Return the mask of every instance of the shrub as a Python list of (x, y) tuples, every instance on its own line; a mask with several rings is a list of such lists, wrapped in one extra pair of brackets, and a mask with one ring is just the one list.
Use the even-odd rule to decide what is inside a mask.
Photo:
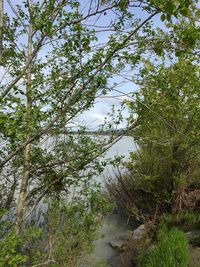
[(142, 267), (156, 267), (160, 266), (165, 267), (184, 267), (188, 266), (189, 258), (188, 240), (184, 233), (176, 228), (172, 228), (169, 232), (165, 229), (164, 229), (159, 233), (160, 239), (156, 245), (149, 252), (142, 255), (139, 261), (139, 266)]
[(1, 251), (0, 260), (0, 267), (13, 267), (22, 266), (25, 261), (26, 263), (27, 257), (23, 255), (19, 252), (18, 251), (19, 246), (22, 244), (22, 239), (19, 237), (14, 233), (10, 233), (10, 234), (6, 236), (3, 240), (0, 241), (0, 253)]
[(158, 178), (152, 177), (128, 170), (126, 173), (121, 173), (115, 174), (115, 177), (107, 183), (107, 188), (109, 193), (116, 203), (119, 208), (129, 216), (132, 217), (142, 223), (152, 220), (157, 216), (166, 212), (170, 211), (171, 207), (171, 203), (170, 201), (171, 197), (170, 190), (163, 184), (161, 188), (161, 180)]
[(99, 229), (103, 221), (104, 217), (111, 208), (111, 206), (105, 199), (98, 190), (91, 190), (87, 194), (87, 199), (77, 199), (69, 203), (62, 199), (58, 200), (49, 201), (49, 208), (47, 212), (43, 228), (45, 232), (44, 239), (38, 246), (41, 246), (41, 251), (46, 252), (42, 260), (36, 259), (34, 263), (36, 265), (39, 263), (45, 265), (46, 263), (53, 264), (48, 266), (70, 267), (81, 266), (81, 262), (84, 261), (85, 256), (94, 250), (94, 245), (93, 241), (99, 237)]
[[(80, 265), (86, 255), (92, 251), (94, 247), (94, 240), (100, 236), (99, 229), (103, 221), (105, 215), (110, 211), (112, 207), (102, 195), (100, 188), (97, 187), (88, 189), (84, 198), (78, 197), (72, 201), (67, 202), (65, 198), (47, 200), (47, 211), (38, 209), (38, 211), (33, 214), (34, 216), (24, 226), (21, 232), (17, 235), (11, 227), (13, 222), (8, 223), (0, 217), (0, 267), (35, 266), (74, 267), (82, 266)], [(40, 216), (36, 216), (37, 212), (41, 213)], [(1, 211), (0, 215), (7, 211)], [(103, 265), (99, 262), (99, 266)]]
[(164, 225), (165, 224), (168, 228), (169, 229), (173, 227), (174, 226), (179, 228), (183, 230), (184, 231), (189, 231), (195, 229), (200, 229), (200, 214), (197, 212), (190, 212), (188, 211), (184, 212), (184, 211), (178, 214), (174, 213), (165, 215), (162, 219), (162, 223), (160, 224)]
[(197, 98), (197, 90), (199, 93), (199, 66), (195, 65), (188, 57), (188, 60), (180, 60), (170, 66), (162, 64), (155, 67), (149, 63), (141, 71), (141, 79), (139, 83), (140, 89), (133, 96), (131, 101), (126, 101), (130, 112), (129, 123), (135, 122), (135, 117), (138, 117), (137, 126), (131, 132), (138, 149), (130, 154), (130, 160), (125, 164), (127, 169), (125, 174), (117, 174), (109, 186), (109, 191), (119, 205), (131, 216), (138, 218), (142, 221), (154, 220), (164, 213), (169, 213), (175, 210), (179, 213), (182, 209), (190, 211), (198, 211), (199, 207), (199, 171), (200, 162), (199, 151), (199, 111)]

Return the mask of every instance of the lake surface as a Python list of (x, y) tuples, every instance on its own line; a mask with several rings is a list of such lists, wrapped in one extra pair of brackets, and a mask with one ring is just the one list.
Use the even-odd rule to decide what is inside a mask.
[[(106, 152), (106, 157), (115, 159), (113, 158), (116, 156), (123, 156), (124, 158), (124, 160), (128, 160), (129, 156), (129, 153), (136, 150), (136, 145), (135, 147), (134, 139), (131, 137), (123, 137)], [(113, 175), (115, 171), (113, 167), (113, 166), (108, 164), (105, 170), (101, 176), (96, 178), (98, 181), (102, 181), (107, 178), (105, 177), (111, 176)]]
[[(110, 247), (109, 242), (119, 236), (126, 232), (130, 227), (127, 223), (127, 219), (122, 217), (117, 214), (111, 214), (106, 218), (101, 230), (103, 237), (99, 239), (94, 242), (95, 246), (95, 249), (93, 254), (89, 256), (86, 265), (83, 267), (96, 267), (97, 262), (101, 260), (107, 260), (115, 254), (115, 251)], [(136, 149), (133, 138), (129, 137), (124, 137), (120, 140), (109, 149), (106, 154), (107, 157), (124, 156), (124, 159), (128, 159), (130, 152)], [(98, 177), (98, 181), (102, 181), (102, 180), (106, 179), (106, 176), (111, 176), (114, 172), (113, 167), (109, 164), (101, 177)]]
[(129, 152), (130, 152), (136, 149), (135, 148), (134, 139), (131, 137), (123, 137), (107, 151), (107, 155), (110, 157), (117, 155), (122, 155), (128, 158)]
[[(116, 253), (113, 250), (109, 245), (109, 241), (122, 234), (130, 228), (127, 224), (126, 218), (122, 218), (117, 214), (112, 214), (106, 218), (102, 227), (101, 232), (104, 237), (99, 239), (94, 242), (95, 248), (94, 253), (89, 256), (87, 263), (84, 267), (97, 267), (96, 263), (101, 259), (106, 260)], [(129, 137), (123, 137), (106, 152), (106, 157), (110, 158), (114, 158), (116, 156), (124, 156), (124, 160), (128, 159), (130, 152), (136, 149), (133, 138)], [(114, 174), (113, 166), (108, 165), (105, 170), (103, 174), (99, 177), (97, 177), (97, 180), (103, 182), (105, 178)], [(35, 211), (34, 216), (39, 217), (39, 209)], [(46, 146), (53, 141), (50, 139), (42, 146)], [(46, 208), (45, 205), (42, 209)], [(37, 214), (38, 211), (38, 216)]]

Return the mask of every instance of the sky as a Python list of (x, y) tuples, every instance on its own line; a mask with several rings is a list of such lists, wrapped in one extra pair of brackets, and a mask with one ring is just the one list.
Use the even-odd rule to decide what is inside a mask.
[[(118, 92), (112, 92), (106, 97), (97, 98), (93, 107), (89, 110), (80, 115), (77, 119), (77, 123), (80, 123), (86, 126), (91, 130), (95, 130), (98, 126), (104, 122), (106, 116), (109, 120), (108, 114), (111, 110), (112, 106), (114, 105), (116, 109), (120, 108), (121, 104), (125, 99), (129, 99), (129, 97)], [(88, 25), (92, 25), (95, 23), (99, 28), (106, 25), (109, 25), (111, 21), (115, 20), (116, 14), (109, 11), (99, 17), (92, 18), (86, 22)], [(133, 83), (127, 82), (129, 83), (125, 83), (117, 89), (126, 94), (137, 90), (137, 86)], [(16, 4), (20, 4), (24, 1), (20, 0), (5, 0), (5, 9), (10, 15), (12, 12), (10, 6), (11, 5), (16, 8)], [(99, 42), (102, 43), (106, 42), (108, 39), (109, 32), (104, 31), (97, 34), (99, 39)], [(140, 17), (144, 20), (148, 13), (142, 12), (138, 9), (134, 9), (136, 19)], [(125, 120), (118, 126), (121, 128), (125, 127), (126, 123), (126, 119), (128, 116), (128, 112), (126, 108), (123, 112)], [(86, 7), (90, 1), (80, 0), (81, 5), (80, 8), (86, 13)], [(161, 22), (158, 15), (153, 21), (155, 27), (161, 26)], [(119, 80), (120, 79), (115, 77), (110, 83), (111, 84)], [(0, 68), (0, 76), (2, 76), (3, 72)], [(95, 0), (92, 2), (95, 4)], [(127, 74), (131, 74), (131, 72)]]
[[(116, 110), (121, 107), (121, 103), (126, 99), (130, 100), (132, 99), (124, 95), (124, 96), (120, 93), (114, 92), (109, 93), (107, 97), (101, 98), (102, 99), (97, 98), (94, 107), (88, 111), (84, 112), (84, 114), (79, 117), (80, 120), (93, 130), (97, 128), (97, 126), (104, 122), (105, 117), (109, 120), (113, 120), (106, 115), (110, 112), (112, 106), (115, 106)], [(101, 16), (98, 21), (98, 26), (109, 25), (111, 20), (115, 20), (115, 14), (112, 12), (107, 12), (105, 16)], [(137, 90), (138, 86), (132, 82), (127, 82), (118, 88), (120, 91), (126, 94)], [(133, 12), (135, 13), (135, 17), (144, 19), (149, 15), (143, 11), (143, 12), (139, 9), (134, 8)], [(123, 112), (124, 120), (119, 126), (119, 128), (124, 128), (126, 125), (126, 120), (129, 115), (127, 107)], [(107, 41), (107, 37), (110, 33), (103, 32), (98, 35), (99, 41), (103, 43)], [(153, 19), (154, 27), (163, 27), (160, 18), (160, 14)], [(116, 81), (118, 79), (114, 77), (114, 81), (112, 79), (111, 83)], [(127, 75), (132, 75), (131, 71), (128, 71)], [(90, 1), (81, 1), (84, 7), (84, 3)], [(93, 21), (91, 18), (91, 25)]]

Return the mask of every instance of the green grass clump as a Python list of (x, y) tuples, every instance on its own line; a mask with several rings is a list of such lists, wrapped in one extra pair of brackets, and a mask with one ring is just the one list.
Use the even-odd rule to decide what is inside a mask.
[(185, 231), (189, 231), (194, 229), (198, 230), (196, 229), (200, 230), (200, 213), (191, 211), (186, 211), (178, 214), (169, 214), (165, 216), (162, 220), (162, 225), (166, 225), (169, 229), (173, 227), (174, 226)]
[(142, 267), (156, 267), (160, 266), (165, 267), (184, 267), (188, 266), (189, 258), (188, 240), (187, 239), (184, 233), (176, 228), (174, 228), (167, 232), (165, 228), (164, 230), (160, 232), (160, 239), (156, 245), (147, 253), (146, 253), (140, 258), (140, 262), (139, 266)]

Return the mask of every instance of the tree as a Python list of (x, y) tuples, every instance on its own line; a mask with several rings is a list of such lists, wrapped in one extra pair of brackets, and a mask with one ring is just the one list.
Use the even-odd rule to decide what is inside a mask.
[[(26, 1), (14, 6), (8, 1), (9, 9), (2, 13), (3, 6), (1, 1), (0, 47), (2, 75), (0, 101), (1, 108), (0, 117), (0, 132), (2, 147), (0, 154), (1, 182), (2, 193), (1, 198), (2, 207), (10, 210), (12, 206), (16, 209), (15, 224), (15, 230), (18, 235), (24, 228), (29, 209), (34, 210), (40, 201), (46, 198), (61, 200), (63, 195), (69, 197), (73, 186), (81, 188), (79, 197), (83, 200), (87, 195), (92, 176), (103, 169), (97, 158), (114, 140), (113, 136), (108, 142), (102, 142), (83, 135), (84, 127), (79, 127), (78, 135), (70, 134), (73, 125), (76, 121), (77, 116), (93, 106), (96, 96), (108, 93), (112, 89), (111, 79), (125, 69), (130, 62), (133, 68), (140, 63), (141, 55), (145, 53), (148, 44), (150, 21), (157, 15), (162, 15), (162, 19), (170, 21), (172, 16), (178, 16), (182, 13), (189, 15), (195, 1), (169, 1), (167, 6), (165, 1), (111, 1), (104, 3), (90, 1), (87, 10), (82, 10), (81, 1)], [(99, 15), (106, 17), (108, 12), (112, 18), (108, 19), (109, 25), (97, 25)], [(137, 8), (145, 14), (145, 20), (134, 19), (133, 8)], [(98, 40), (104, 30), (108, 33), (105, 44), (100, 44)], [(113, 14), (117, 14), (114, 21), (112, 21)], [(61, 136), (62, 129), (66, 134)], [(47, 148), (48, 140), (52, 141)], [(90, 25), (93, 18), (94, 24)]]
[(3, 0), (1, 0), (0, 3), (0, 64), (2, 60), (2, 52), (3, 46), (2, 48), (3, 37), (2, 39), (3, 35), (3, 16), (4, 18), (3, 13)]
[[(200, 112), (199, 107), (199, 65), (190, 57), (184, 56), (175, 63), (169, 66), (163, 64), (155, 66), (149, 62), (146, 63), (146, 67), (141, 70), (140, 90), (134, 94), (133, 100), (127, 101), (131, 114), (129, 118), (130, 122), (134, 119), (137, 113), (138, 119), (138, 126), (133, 130), (132, 134), (139, 150), (130, 154), (130, 161), (125, 164), (128, 169), (127, 174), (117, 177), (117, 182), (110, 186), (110, 190), (121, 205), (125, 206), (130, 215), (135, 215), (139, 220), (144, 221), (154, 218), (155, 214), (158, 215), (178, 209), (184, 209), (184, 200), (182, 192), (198, 189), (200, 185), (199, 180), (199, 153), (200, 139), (199, 130), (200, 126), (199, 121)], [(198, 209), (198, 204), (192, 208)], [(179, 204), (177, 208), (177, 199)]]

